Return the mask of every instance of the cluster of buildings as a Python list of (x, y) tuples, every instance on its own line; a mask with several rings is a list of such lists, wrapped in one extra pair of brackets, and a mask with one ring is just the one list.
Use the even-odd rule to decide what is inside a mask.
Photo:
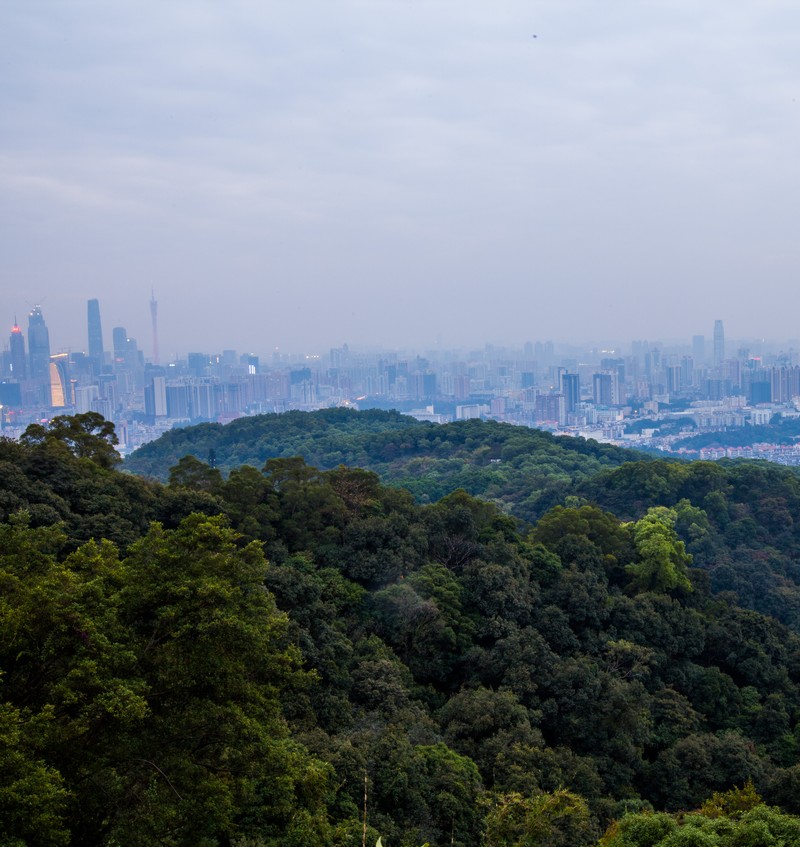
[(2, 360), (0, 379), (0, 424), (5, 435), (17, 436), (27, 424), (61, 414), (96, 411), (115, 423), (124, 453), (174, 427), (204, 421), (226, 422), (242, 415), (337, 406), (396, 408), (424, 420), (438, 421), (482, 417), (629, 445), (644, 444), (667, 450), (679, 436), (698, 431), (721, 430), (768, 422), (776, 412), (794, 416), (800, 403), (800, 358), (797, 350), (727, 349), (722, 321), (716, 321), (711, 339), (697, 335), (688, 344), (634, 342), (625, 350), (557, 346), (551, 342), (526, 343), (520, 348), (485, 347), (471, 352), (440, 350), (409, 354), (392, 351), (356, 352), (345, 345), (322, 355), (287, 355), (275, 350), (266, 357), (230, 349), (217, 353), (195, 352), (162, 364), (158, 350), (157, 302), (151, 300), (152, 352), (147, 357), (122, 326), (112, 328), (110, 346), (105, 343), (98, 299), (88, 300), (86, 350), (53, 352), (42, 308), (35, 305), (28, 316), (27, 334), (15, 320)]

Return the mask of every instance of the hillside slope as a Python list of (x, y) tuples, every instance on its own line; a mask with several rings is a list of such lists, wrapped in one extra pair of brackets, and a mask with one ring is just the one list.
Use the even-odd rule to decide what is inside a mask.
[[(627, 464), (583, 481), (584, 495), (613, 496), (623, 517), (588, 503), (553, 508), (527, 532), (495, 506), (458, 490), (427, 506), (362, 469), (317, 470), (296, 459), (271, 459), (264, 472), (244, 466), (224, 479), (207, 471), (166, 487), (78, 458), (56, 437), (33, 444), (2, 443), (1, 495), (7, 509), (0, 524), (0, 841), (27, 844), (252, 844), (261, 847), (356, 847), (361, 843), (365, 776), (370, 841), (407, 846), (511, 847), (524, 842), (526, 826), (534, 820), (544, 843), (589, 847), (625, 811), (695, 809), (706, 797), (750, 780), (766, 800), (793, 814), (800, 812), (800, 636), (769, 616), (739, 607), (733, 594), (709, 592), (713, 559), (695, 569), (684, 541), (706, 527), (696, 505), (650, 506), (650, 502), (689, 494), (738, 512), (751, 503), (752, 525), (761, 532), (754, 487), (779, 496), (786, 481), (744, 465), (736, 487), (729, 468), (651, 463)], [(668, 835), (672, 818), (650, 817), (611, 829), (624, 845), (631, 828), (655, 819)], [(134, 517), (114, 544), (102, 539), (125, 513)], [(780, 520), (800, 523), (799, 502), (787, 499)], [(770, 825), (790, 826), (769, 811)]]
[(580, 439), (554, 436), (542, 431), (488, 421), (473, 420), (440, 425), (419, 422), (394, 411), (335, 409), (309, 413), (298, 412), (242, 418), (226, 425), (206, 424), (174, 430), (134, 452), (125, 462), (126, 471), (166, 481), (170, 470), (186, 454), (206, 462), (212, 450), (217, 467), (224, 473), (245, 463), (260, 469), (269, 458), (301, 456), (307, 463), (325, 470), (342, 464), (376, 471), (383, 482), (407, 488), (421, 502), (432, 502), (457, 488), (504, 505), (520, 518), (530, 521), (561, 499), (573, 483), (630, 460), (643, 458), (639, 453)]

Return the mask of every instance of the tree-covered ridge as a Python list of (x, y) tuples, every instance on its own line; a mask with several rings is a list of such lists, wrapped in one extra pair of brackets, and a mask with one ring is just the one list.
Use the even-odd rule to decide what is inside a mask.
[(800, 476), (793, 470), (765, 462), (743, 461), (679, 463), (653, 461), (628, 463), (578, 483), (573, 491), (580, 501), (597, 504), (626, 520), (639, 518), (649, 509), (660, 506), (674, 509), (678, 515), (676, 528), (696, 566), (701, 568), (712, 592), (733, 598), (738, 604), (774, 616), (800, 633)]
[[(627, 520), (640, 519), (650, 507), (663, 506), (677, 510), (676, 532), (710, 581), (712, 592), (727, 592), (737, 604), (773, 615), (800, 633), (800, 527), (795, 518), (800, 501), (800, 478), (795, 470), (760, 462), (687, 462), (644, 460), (636, 453), (523, 428), (489, 422), (467, 421), (443, 426), (419, 423), (400, 414), (374, 411), (332, 410), (318, 413), (294, 413), (243, 419), (226, 426), (206, 425), (176, 431), (146, 447), (127, 461), (135, 462), (150, 449), (151, 461), (165, 469), (182, 461), (181, 475), (209, 472), (202, 461), (220, 438), (230, 446), (220, 449), (224, 467), (247, 440), (236, 434), (236, 428), (269, 441), (272, 451), (287, 459), (298, 453), (314, 454), (316, 467), (331, 468), (340, 460), (376, 471), (384, 483), (403, 486), (420, 502), (434, 502), (457, 488), (495, 503), (522, 521), (534, 522), (556, 505), (594, 503)], [(186, 452), (189, 442), (207, 432), (216, 433), (214, 439), (196, 445), (194, 453)], [(199, 495), (213, 487), (211, 481), (204, 487), (193, 484), (187, 488)], [(182, 448), (164, 453), (165, 446), (175, 443)], [(336, 447), (349, 442), (345, 451)]]
[(384, 483), (406, 487), (421, 502), (434, 502), (457, 488), (503, 505), (525, 520), (533, 520), (562, 498), (571, 484), (622, 462), (643, 458), (639, 453), (580, 439), (554, 436), (542, 431), (488, 421), (471, 420), (442, 425), (423, 423), (398, 413), (374, 410), (330, 409), (317, 412), (291, 412), (241, 418), (226, 425), (206, 424), (173, 430), (136, 451), (124, 463), (128, 471), (166, 482), (169, 470), (188, 454), (204, 462), (213, 456), (215, 465), (224, 473), (246, 464), (261, 468), (268, 459), (301, 456), (309, 465), (330, 470), (341, 464), (375, 471)]
[[(369, 844), (381, 836), (385, 847), (520, 847), (532, 844), (659, 844), (628, 838), (636, 820), (663, 821), (669, 816), (748, 781), (781, 812), (753, 810), (752, 826), (795, 826), (789, 815), (800, 813), (800, 637), (773, 618), (740, 607), (731, 591), (713, 595), (713, 548), (701, 544), (724, 514), (748, 502), (758, 512), (759, 482), (789, 494), (784, 477), (730, 479), (729, 468), (642, 462), (578, 484), (626, 501), (626, 493), (640, 497), (619, 516), (574, 494), (527, 529), (490, 503), (458, 490), (427, 506), (361, 468), (315, 469), (297, 458), (278, 458), (224, 475), (193, 458), (176, 465), (169, 487), (130, 477), (86, 455), (61, 431), (20, 444), (0, 443), (8, 481), (0, 542), (0, 844), (306, 845), (313, 847), (358, 847), (362, 842), (365, 777)], [(717, 513), (690, 504), (689, 490), (723, 494)], [(663, 844), (686, 843), (682, 819), (670, 817)], [(112, 544), (103, 531), (132, 516)], [(797, 503), (788, 497), (784, 509), (796, 516)]]
[(378, 435), (380, 441), (390, 433), (404, 433), (408, 430), (431, 426), (399, 413), (374, 410), (359, 411), (343, 408), (324, 410), (312, 413), (295, 411), (238, 418), (226, 425), (207, 423), (171, 430), (155, 441), (145, 445), (127, 460), (127, 468), (135, 473), (166, 481), (168, 469), (173, 466), (185, 455), (193, 455), (202, 460), (206, 459), (210, 450), (215, 450), (217, 465), (224, 470), (230, 470), (243, 464), (262, 465), (269, 458), (302, 455), (308, 463), (324, 468), (340, 464), (359, 465), (358, 459), (367, 457), (361, 442), (370, 435)]

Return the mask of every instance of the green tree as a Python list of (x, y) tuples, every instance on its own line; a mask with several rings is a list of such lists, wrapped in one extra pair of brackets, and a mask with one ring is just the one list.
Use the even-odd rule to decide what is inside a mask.
[(590, 844), (596, 837), (586, 801), (575, 793), (561, 789), (553, 792), (542, 792), (529, 797), (514, 793), (496, 796), (492, 799), (485, 823), (485, 847), (579, 847)]
[(182, 457), (174, 467), (170, 468), (169, 475), (169, 487), (184, 487), (199, 491), (216, 492), (222, 484), (222, 477), (220, 471), (202, 462), (193, 455), (187, 455)]
[(55, 442), (65, 445), (76, 457), (89, 459), (104, 468), (111, 468), (120, 462), (121, 458), (115, 448), (118, 442), (113, 424), (97, 412), (87, 412), (71, 416), (62, 415), (54, 417), (47, 426), (36, 424), (29, 425), (19, 440), (24, 444), (30, 446)]
[(29, 528), (23, 515), (0, 527), (0, 808), (8, 845), (109, 844), (210, 847), (237, 834), (258, 836), (268, 845), (327, 845), (328, 766), (310, 757), (291, 737), (281, 701), (306, 685), (297, 650), (286, 641), (286, 621), (263, 586), (267, 566), (258, 543), (239, 548), (238, 538), (222, 519), (193, 514), (172, 532), (155, 524), (121, 561), (113, 544), (89, 542), (61, 561), (56, 556), (66, 539), (58, 528)]
[(327, 770), (291, 742), (279, 695), (305, 683), (298, 671), (299, 653), (284, 641), (287, 622), (263, 587), (266, 563), (257, 542), (238, 550), (236, 535), (221, 518), (192, 515), (171, 533), (154, 524), (147, 536), (132, 547), (124, 563), (126, 580), (119, 599), (121, 617), (131, 632), (139, 671), (147, 682), (148, 719), (126, 743), (127, 763), (123, 781), (105, 786), (115, 796), (109, 829), (120, 844), (212, 844), (212, 839), (242, 830), (257, 832), (267, 839), (280, 839), (299, 817), (308, 815), (324, 824)]
[(38, 740), (43, 724), (52, 719), (52, 713), (44, 713), (32, 720), (29, 713), (23, 712), (8, 703), (0, 702), (0, 843), (5, 847), (29, 845), (39, 847), (57, 847), (68, 844), (70, 839), (66, 813), (70, 797), (60, 773), (41, 758), (41, 746)]
[(563, 543), (567, 536), (576, 536), (587, 539), (602, 553), (604, 566), (610, 577), (622, 576), (622, 567), (634, 557), (634, 553), (629, 525), (622, 524), (615, 516), (592, 505), (584, 505), (577, 508), (566, 508), (557, 506), (548, 512), (539, 520), (531, 534), (532, 539), (540, 542), (558, 554), (564, 561)]
[(677, 518), (675, 510), (664, 507), (655, 507), (648, 510), (647, 514), (633, 525), (634, 542), (639, 558), (638, 562), (627, 565), (626, 570), (631, 577), (631, 589), (639, 591), (672, 592), (676, 590), (691, 591), (691, 584), (688, 575), (688, 567), (691, 562), (691, 556), (686, 553), (684, 543), (680, 541), (674, 529)]
[(746, 787), (715, 795), (696, 812), (676, 815), (639, 813), (627, 815), (611, 825), (597, 847), (786, 847), (800, 843), (800, 818), (785, 814), (779, 810), (762, 804), (756, 793)]
[(481, 782), (477, 767), (469, 758), (459, 755), (442, 743), (431, 745), (421, 745), (414, 749), (410, 764), (411, 776), (420, 796), (421, 804), (415, 823), (420, 835), (417, 844), (424, 840), (434, 844), (477, 845), (479, 840), (480, 820), (478, 801), (481, 790)]
[(58, 527), (30, 528), (24, 512), (0, 527), (0, 696), (5, 703), (0, 704), (0, 821), (22, 841), (0, 843), (63, 844), (82, 829), (81, 812), (91, 803), (97, 787), (92, 778), (115, 747), (121, 725), (139, 722), (146, 710), (131, 653), (127, 651), (111, 597), (120, 585), (121, 571), (115, 547), (109, 543), (89, 543), (60, 563), (56, 556), (67, 540)]

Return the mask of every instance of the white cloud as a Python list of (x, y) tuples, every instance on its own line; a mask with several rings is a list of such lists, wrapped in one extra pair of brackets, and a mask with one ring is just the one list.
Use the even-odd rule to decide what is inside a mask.
[[(611, 335), (691, 334), (714, 317), (725, 317), (731, 334), (760, 319), (774, 321), (774, 334), (789, 333), (790, 317), (751, 303), (752, 279), (764, 267), (776, 293), (789, 298), (797, 260), (792, 229), (800, 184), (796, 152), (800, 115), (800, 14), (789, 1), (655, 0), (645, 3), (568, 0), (485, 2), (365, 0), (276, 2), (189, 0), (124, 4), (97, 1), (19, 0), (0, 8), (0, 212), (5, 222), (0, 272), (26, 286), (52, 287), (51, 298), (95, 296), (146, 326), (146, 300), (152, 283), (175, 305), (185, 300), (184, 320), (172, 327), (174, 346), (289, 344), (293, 335), (304, 343), (347, 329), (357, 301), (361, 317), (351, 330), (396, 342), (429, 338), (439, 325), (514, 338), (589, 334), (601, 315)], [(573, 310), (558, 308), (564, 290), (582, 292)], [(491, 292), (496, 309), (475, 311), (483, 290)], [(663, 308), (665, 290), (678, 307)], [(231, 303), (251, 303), (243, 316)], [(20, 308), (6, 293), (6, 311)]]

